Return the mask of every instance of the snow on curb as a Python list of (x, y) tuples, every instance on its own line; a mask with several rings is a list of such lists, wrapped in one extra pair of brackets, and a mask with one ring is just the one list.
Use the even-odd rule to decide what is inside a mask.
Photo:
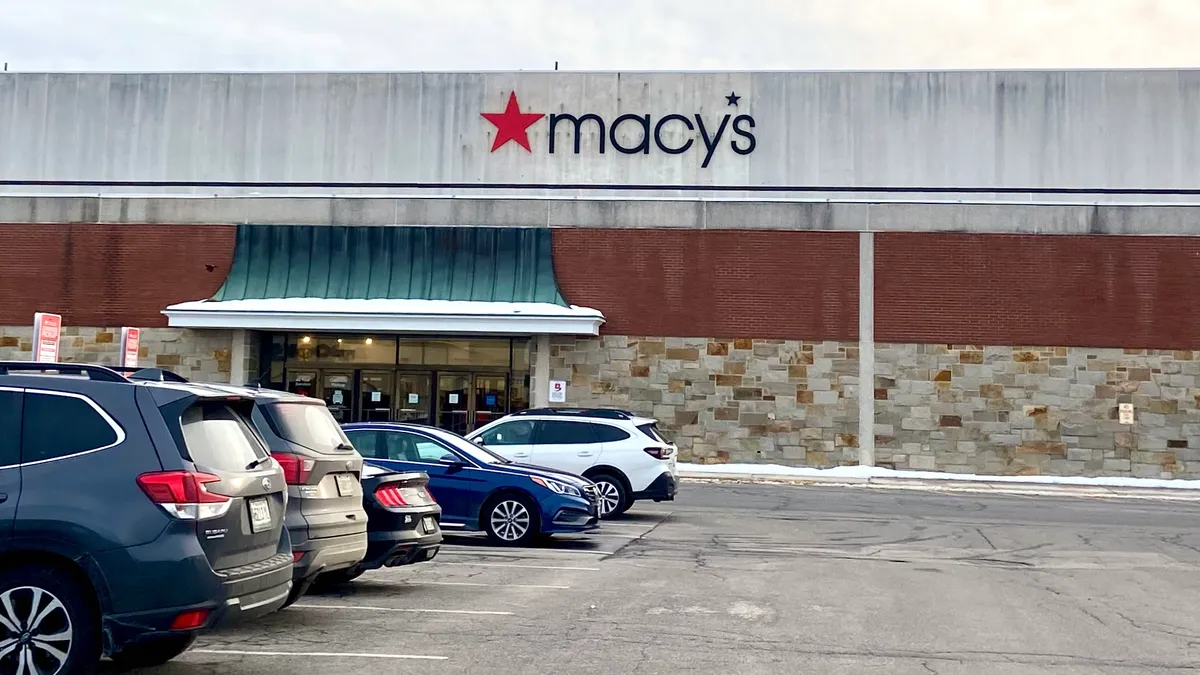
[(1127, 478), (1122, 477), (1036, 476), (996, 476), (923, 471), (896, 470), (879, 467), (847, 466), (824, 469), (763, 464), (693, 464), (679, 463), (678, 468), (679, 476), (689, 478), (751, 479), (794, 479), (799, 481), (857, 483), (865, 483), (880, 479), (931, 481), (963, 481), (993, 484), (1002, 483), (1081, 486), (1111, 488), (1124, 488), (1200, 490), (1200, 480)]

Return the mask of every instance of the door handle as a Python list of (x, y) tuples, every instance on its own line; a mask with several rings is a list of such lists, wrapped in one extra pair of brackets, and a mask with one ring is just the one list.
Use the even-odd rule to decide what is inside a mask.
[(8, 497), (7, 493), (0, 493), (0, 503), (6, 502)]
[(585, 457), (589, 457), (595, 454), (590, 451), (579, 451), (576, 456)]
[(512, 457), (521, 458), (525, 458), (529, 456), (529, 453), (513, 453)]

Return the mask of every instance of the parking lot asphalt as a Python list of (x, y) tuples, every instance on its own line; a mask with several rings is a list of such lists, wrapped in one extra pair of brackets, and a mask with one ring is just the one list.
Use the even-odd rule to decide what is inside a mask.
[(507, 550), (474, 538), (453, 537), (433, 563), (369, 573), (344, 589), (303, 598), (296, 606), (260, 621), (205, 636), (176, 662), (145, 672), (164, 675), (446, 673), (860, 673), (964, 675), (1047, 673), (1173, 673), (1200, 668), (1200, 506), (1192, 503), (928, 493), (847, 488), (687, 483), (675, 503), (637, 504), (625, 518), (605, 523), (597, 534), (555, 538), (543, 547)]

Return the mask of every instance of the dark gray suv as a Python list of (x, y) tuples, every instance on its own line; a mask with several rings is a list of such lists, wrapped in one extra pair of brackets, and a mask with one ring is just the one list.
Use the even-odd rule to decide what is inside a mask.
[(269, 456), (251, 421), (255, 398), (186, 383), (137, 381), (99, 366), (0, 362), (0, 673), (34, 672), (70, 675), (95, 673), (102, 652), (124, 667), (161, 664), (189, 648), (199, 631), (231, 619), (257, 617), (281, 608), (293, 584), (290, 540), (283, 524), (286, 496), (282, 470)]
[(272, 456), (282, 467), (288, 486), (289, 501), (285, 523), (290, 534), (294, 559), (293, 588), (287, 604), (295, 602), (321, 574), (341, 571), (355, 566), (365, 558), (368, 546), (368, 517), (363, 505), (363, 495), (360, 478), (364, 462), (321, 400), (273, 390), (213, 384), (203, 385), (241, 396), (253, 396), (256, 402), (253, 414), (254, 424), (266, 442)]

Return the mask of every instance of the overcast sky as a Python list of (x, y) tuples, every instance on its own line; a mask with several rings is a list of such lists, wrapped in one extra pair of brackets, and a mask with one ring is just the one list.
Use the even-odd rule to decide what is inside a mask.
[(1162, 67), (1200, 66), (1200, 0), (0, 0), (0, 58), (13, 70), (466, 70), (551, 69), (556, 59), (564, 69), (844, 69)]

